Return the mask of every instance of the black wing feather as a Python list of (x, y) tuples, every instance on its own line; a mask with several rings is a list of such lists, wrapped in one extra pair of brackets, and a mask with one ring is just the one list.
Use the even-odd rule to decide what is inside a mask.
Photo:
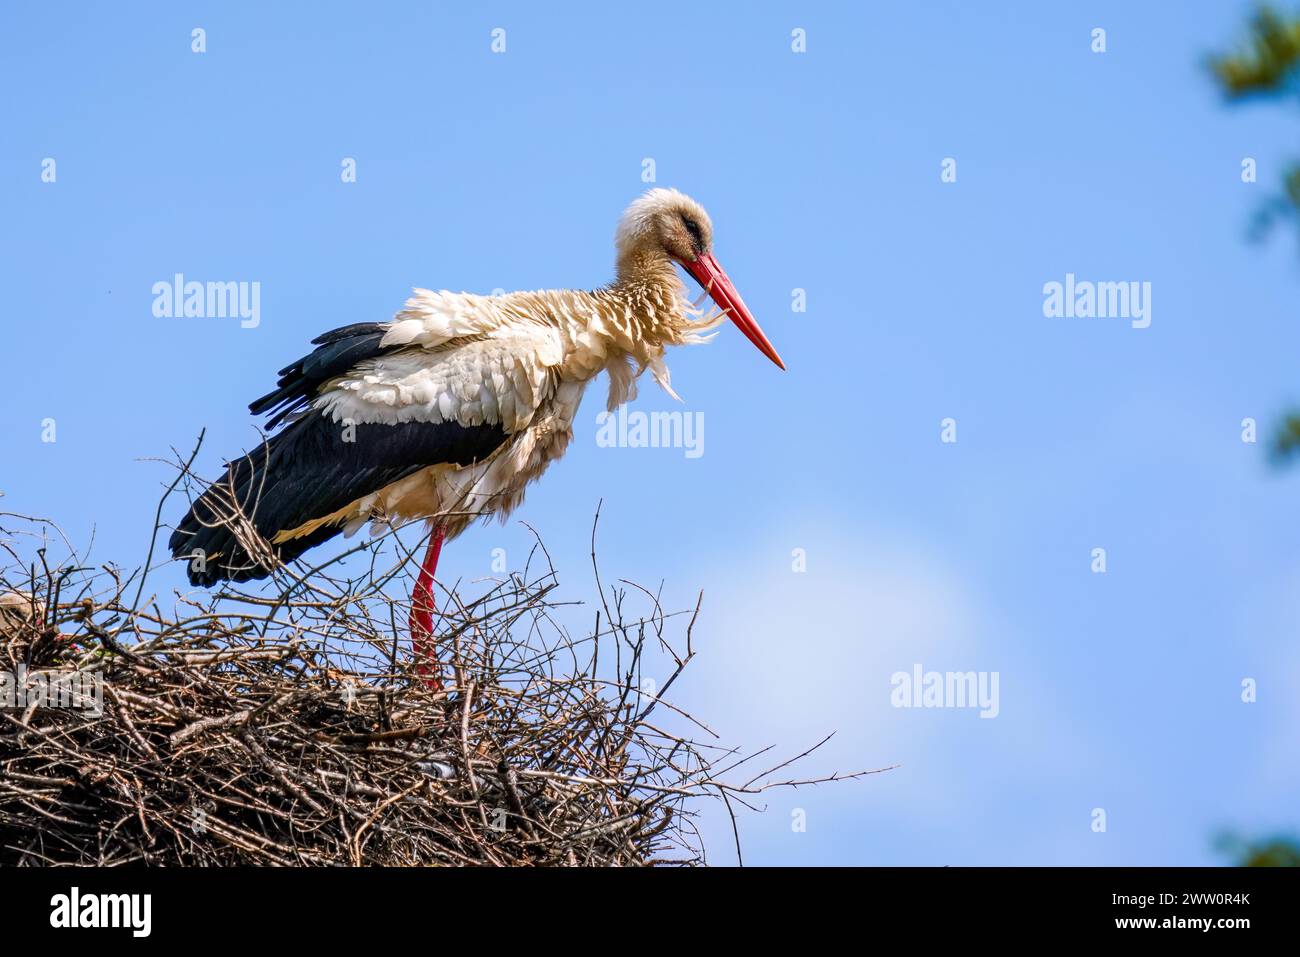
[(265, 412), (275, 413), (267, 422), (267, 428), (272, 429), (296, 413), (305, 410), (320, 387), (331, 379), (345, 374), (360, 362), (399, 350), (402, 346), (380, 347), (388, 326), (380, 323), (357, 323), (326, 332), (312, 340), (315, 350), (280, 370), (276, 389), (250, 403), (249, 410), (257, 416)]
[[(507, 439), (499, 423), (468, 427), (455, 422), (344, 425), (309, 407), (323, 385), (353, 369), (360, 362), (404, 348), (380, 346), (388, 324), (360, 322), (323, 333), (311, 342), (318, 348), (281, 370), (276, 389), (249, 404), (253, 414), (274, 413), (266, 424), (269, 431), (295, 415), (296, 419), (247, 456), (227, 463), (224, 477), (197, 499), (170, 539), (169, 546), (175, 558), (190, 558), (197, 551), (215, 558), (198, 567), (191, 561), (188, 574), (192, 584), (211, 585), (226, 579), (238, 581), (265, 577), (270, 573), (240, 546), (236, 537), (220, 519), (229, 513), (231, 495), (264, 540), (332, 513), (363, 497), (428, 466), (439, 464), (467, 465), (486, 458)], [(281, 561), (287, 562), (343, 530), (332, 524), (274, 547)]]
[[(228, 464), (224, 477), (197, 499), (168, 542), (175, 558), (190, 559), (199, 550), (206, 562), (189, 566), (190, 583), (207, 586), (226, 579), (237, 581), (266, 577), (270, 571), (246, 552), (221, 517), (229, 513), (230, 491), (261, 537), (269, 541), (279, 532), (292, 529), (338, 510), (360, 498), (433, 464), (468, 465), (487, 457), (507, 439), (500, 424), (465, 427), (456, 422), (353, 425), (350, 429), (314, 410), (294, 422), (251, 453)], [(307, 549), (341, 532), (342, 525), (333, 525), (273, 547), (282, 563), (294, 560)]]

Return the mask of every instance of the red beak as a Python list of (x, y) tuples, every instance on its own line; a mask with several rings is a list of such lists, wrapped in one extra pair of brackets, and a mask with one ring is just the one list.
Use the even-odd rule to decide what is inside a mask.
[(748, 339), (766, 356), (784, 371), (785, 366), (777, 352), (765, 335), (746, 306), (724, 270), (711, 253), (702, 253), (693, 261), (682, 261), (682, 265), (696, 280)]

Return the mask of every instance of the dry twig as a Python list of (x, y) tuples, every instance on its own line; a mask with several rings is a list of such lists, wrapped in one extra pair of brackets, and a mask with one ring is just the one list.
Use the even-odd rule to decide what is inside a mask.
[[(675, 648), (656, 594), (645, 614), (631, 615), (622, 589), (603, 590), (593, 633), (573, 638), (555, 617), (556, 574), (539, 542), (522, 571), (472, 599), (454, 590), (443, 604), (440, 643), (457, 685), (431, 693), (394, 647), (395, 623), (406, 622), (404, 564), (380, 565), (381, 542), (361, 575), (345, 578), (328, 562), (307, 572), (280, 569), (261, 592), (178, 593), (169, 614), (143, 592), (144, 570), (125, 579), (114, 567), (87, 568), (55, 525), (5, 512), (0, 515), (0, 596), (0, 672), (29, 695), (39, 680), (77, 677), (101, 681), (102, 711), (0, 700), (0, 865), (86, 864), (219, 865), (643, 864), (700, 862), (703, 853), (693, 823), (699, 798), (745, 799), (771, 786), (789, 786), (845, 777), (729, 784), (713, 773), (714, 761), (736, 753), (689, 737), (690, 729), (713, 733), (658, 696), (643, 695), (639, 680), (648, 652), (669, 654), (673, 682), (694, 654), (690, 638), (698, 603)], [(658, 705), (688, 732), (672, 732), (647, 722)], [(51, 565), (51, 543), (70, 552)]]

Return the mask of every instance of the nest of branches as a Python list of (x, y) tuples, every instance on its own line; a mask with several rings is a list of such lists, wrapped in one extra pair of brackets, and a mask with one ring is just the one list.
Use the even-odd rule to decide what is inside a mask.
[[(129, 576), (113, 565), (94, 566), (48, 521), (0, 512), (0, 865), (626, 865), (702, 863), (704, 851), (696, 824), (697, 798), (713, 798), (733, 813), (768, 788), (815, 783), (854, 775), (776, 781), (790, 760), (751, 776), (744, 759), (663, 697), (691, 657), (695, 611), (667, 614), (654, 593), (625, 584), (606, 589), (592, 558), (600, 595), (593, 628), (576, 637), (559, 621), (555, 571), (539, 541), (520, 572), (477, 586), (471, 599), (455, 588), (441, 592), (437, 637), (446, 685), (432, 688), (411, 663), (406, 635), (410, 557), (395, 534), (363, 544), (310, 571), (279, 568), (265, 589), (214, 594), (174, 591), (166, 604), (145, 591), (153, 553)], [(665, 680), (654, 694), (642, 672), (650, 655)], [(354, 571), (345, 576), (334, 563), (350, 554)]]

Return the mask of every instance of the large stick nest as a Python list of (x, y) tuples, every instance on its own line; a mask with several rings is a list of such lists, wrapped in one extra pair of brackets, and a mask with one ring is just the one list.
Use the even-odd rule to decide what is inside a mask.
[[(280, 569), (268, 590), (173, 594), (168, 611), (145, 593), (146, 571), (127, 576), (111, 565), (90, 568), (53, 524), (0, 512), (0, 865), (458, 865), (629, 865), (703, 862), (694, 806), (701, 797), (719, 798), (730, 812), (767, 788), (837, 779), (773, 780), (789, 761), (731, 784), (721, 778), (749, 760), (717, 746), (712, 733), (662, 697), (692, 656), (693, 613), (667, 615), (654, 594), (634, 586), (603, 587), (592, 630), (576, 638), (557, 619), (556, 574), (539, 542), (524, 569), (467, 600), (456, 589), (442, 593), (437, 637), (448, 681), (435, 691), (416, 675), (407, 648), (405, 587), (412, 562), (392, 535), (396, 556), (371, 543), (369, 567), (358, 577)], [(655, 695), (641, 673), (650, 653), (670, 676)]]

